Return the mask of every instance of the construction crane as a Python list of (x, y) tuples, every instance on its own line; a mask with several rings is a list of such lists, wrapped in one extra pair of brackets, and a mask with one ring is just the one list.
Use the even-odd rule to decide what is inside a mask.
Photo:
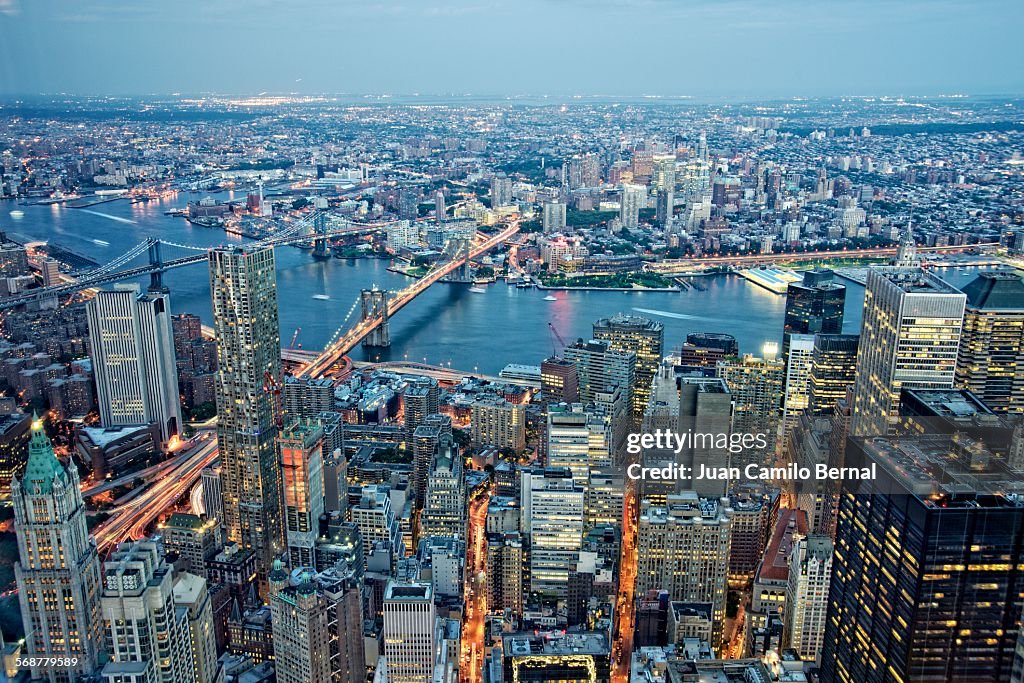
[(301, 331), (301, 327), (297, 327), (294, 332), (290, 342), (288, 346), (288, 351), (293, 351), (296, 347), (296, 343), (298, 339), (299, 335)]
[(549, 329), (554, 339), (557, 340), (558, 346), (556, 346), (553, 340), (553, 350), (552, 357), (558, 357), (559, 348), (563, 350), (567, 345), (566, 343), (552, 323), (549, 320), (548, 325)]
[(281, 382), (269, 371), (264, 372), (264, 379), (263, 392), (271, 394), (274, 420), (276, 426), (280, 431), (283, 427), (283, 409), (281, 399)]

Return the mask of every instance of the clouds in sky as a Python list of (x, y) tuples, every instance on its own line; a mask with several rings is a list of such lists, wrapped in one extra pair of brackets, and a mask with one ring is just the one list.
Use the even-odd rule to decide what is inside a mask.
[(1016, 0), (846, 0), (259, 0), (0, 0), (0, 94), (54, 93), (119, 94), (226, 92), (350, 92), (519, 94), (632, 94), (766, 96), (837, 94), (1019, 93), (1024, 87), (1024, 42), (1015, 39), (1011, 29), (1024, 22), (1024, 4)]

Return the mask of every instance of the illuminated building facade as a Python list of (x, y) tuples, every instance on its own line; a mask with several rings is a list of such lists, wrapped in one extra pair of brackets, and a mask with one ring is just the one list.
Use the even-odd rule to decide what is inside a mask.
[(562, 597), (567, 594), (570, 570), (576, 566), (582, 544), (585, 513), (585, 489), (573, 479), (571, 469), (548, 468), (540, 476), (531, 476), (528, 481), (530, 488), (527, 505), (522, 506), (528, 516), (530, 540), (530, 573), (531, 591)]
[(579, 389), (577, 373), (575, 364), (570, 361), (556, 357), (551, 357), (541, 362), (541, 392), (544, 401), (550, 403), (573, 403), (579, 400)]
[(292, 420), (278, 436), (278, 444), (283, 486), (284, 520), (290, 565), (294, 568), (316, 566), (315, 547), (319, 532), (319, 519), (324, 512), (323, 433), (318, 423), (306, 420)]
[(12, 498), (19, 557), (14, 569), (23, 626), (26, 637), (24, 654), (28, 656), (76, 658), (76, 666), (67, 668), (31, 667), (31, 679), (59, 683), (75, 683), (97, 670), (98, 651), (103, 641), (103, 626), (100, 609), (100, 565), (95, 543), (88, 534), (78, 474), (75, 465), (66, 466), (56, 456), (39, 419), (33, 420), (27, 465), (23, 473), (12, 480)]
[(275, 556), (285, 548), (280, 496), (281, 474), (277, 456), (274, 395), (264, 387), (269, 377), (277, 381), (281, 375), (280, 344), (274, 249), (221, 248), (210, 250), (209, 260), (215, 337), (218, 343), (218, 368), (216, 384), (217, 428), (221, 467), (224, 530), (228, 540), (257, 551), (260, 575), (264, 581)]
[(649, 591), (664, 589), (669, 591), (669, 600), (712, 604), (713, 644), (716, 648), (720, 645), (725, 617), (731, 534), (731, 517), (729, 511), (713, 499), (700, 499), (693, 491), (668, 496), (664, 506), (651, 505), (647, 500), (642, 502), (637, 535), (637, 558), (636, 594), (643, 594)]
[(101, 423), (105, 427), (137, 426), (159, 423), (162, 441), (166, 442), (179, 433), (182, 419), (168, 294), (164, 292), (150, 292), (143, 294), (136, 283), (98, 292), (87, 304), (92, 359), (96, 382)]
[(635, 355), (635, 380), (631, 394), (631, 410), (637, 422), (641, 418), (649, 402), (653, 380), (662, 361), (664, 342), (664, 327), (662, 323), (638, 316), (620, 314), (596, 321), (593, 326), (593, 339), (607, 341), (611, 350), (621, 352), (631, 353)]
[(192, 683), (196, 668), (193, 661), (187, 609), (177, 610), (173, 598), (173, 568), (165, 562), (156, 543), (151, 541), (120, 544), (104, 565), (101, 607), (107, 635), (106, 645), (112, 659), (101, 668), (106, 681), (150, 681), (154, 683)]
[(992, 683), (1009, 679), (1020, 625), (1020, 597), (1024, 584), (1020, 553), (1024, 543), (1024, 504), (1007, 489), (1019, 485), (1019, 476), (979, 444), (945, 434), (895, 440), (884, 438), (850, 440), (845, 465), (855, 467), (876, 466), (876, 478), (845, 482), (841, 494), (820, 677), (826, 683), (930, 680)]
[(922, 268), (878, 267), (868, 269), (864, 308), (853, 393), (851, 434), (866, 436), (886, 433), (898, 414), (900, 392), (904, 388), (953, 388), (966, 299), (965, 295)]
[(960, 352), (956, 372), (957, 386), (969, 389), (996, 412), (1024, 413), (1024, 281), (1016, 274), (1004, 272), (982, 273), (962, 290), (967, 298)]
[(831, 270), (806, 271), (802, 282), (788, 284), (784, 325), (784, 334), (842, 334), (846, 286), (833, 282), (834, 274)]
[(436, 651), (436, 612), (432, 587), (428, 584), (417, 584), (401, 583), (393, 580), (388, 582), (383, 600), (384, 653), (387, 661), (389, 683), (420, 683), (433, 680)]
[(856, 372), (856, 363), (859, 341), (859, 335), (829, 335), (819, 334), (814, 336), (814, 343), (809, 380), (809, 408), (814, 415), (831, 415), (835, 408), (837, 402), (845, 396), (848, 388), (853, 386)]

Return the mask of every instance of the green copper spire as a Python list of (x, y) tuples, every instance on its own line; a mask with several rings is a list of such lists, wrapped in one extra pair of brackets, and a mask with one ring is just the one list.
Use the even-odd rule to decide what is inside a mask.
[(31, 428), (31, 436), (29, 444), (29, 453), (25, 471), (21, 479), (22, 491), (29, 495), (47, 494), (51, 493), (54, 479), (60, 477), (66, 481), (67, 475), (63, 466), (55, 454), (51, 442), (47, 437), (43, 428), (43, 422), (39, 415), (34, 413)]

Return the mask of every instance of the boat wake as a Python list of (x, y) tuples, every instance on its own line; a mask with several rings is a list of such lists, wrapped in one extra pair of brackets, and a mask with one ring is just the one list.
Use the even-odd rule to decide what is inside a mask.
[(632, 310), (639, 312), (657, 316), (683, 320), (692, 320), (712, 322), (724, 322), (712, 317), (692, 315), (652, 309), (633, 307)]
[(136, 221), (89, 209), (79, 209), (79, 211), (90, 214), (106, 218), (118, 222), (130, 224), (136, 224)]

